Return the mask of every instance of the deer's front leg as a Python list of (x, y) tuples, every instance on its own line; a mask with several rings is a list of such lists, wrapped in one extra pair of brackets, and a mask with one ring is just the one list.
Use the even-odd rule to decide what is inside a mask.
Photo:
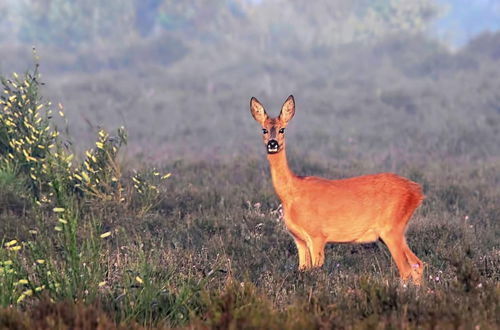
[(308, 248), (305, 242), (298, 238), (294, 236), (293, 236), (295, 243), (297, 247), (299, 260), (299, 270), (305, 270), (311, 268), (311, 256)]

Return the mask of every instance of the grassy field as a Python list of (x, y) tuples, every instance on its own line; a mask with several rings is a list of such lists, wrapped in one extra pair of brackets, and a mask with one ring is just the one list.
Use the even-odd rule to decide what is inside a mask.
[[(401, 170), (401, 174), (414, 178), (426, 187), (427, 200), (412, 221), (407, 236), (411, 247), (426, 264), (426, 282), (422, 287), (402, 286), (387, 249), (382, 244), (358, 245), (332, 245), (327, 248), (325, 266), (321, 269), (303, 273), (298, 272), (295, 246), (279, 218), (278, 204), (270, 184), (266, 167), (261, 160), (239, 159), (229, 163), (207, 162), (166, 164), (165, 169), (175, 174), (165, 183), (159, 203), (143, 216), (138, 215), (137, 208), (110, 203), (96, 203), (81, 213), (77, 222), (79, 235), (74, 247), (53, 229), (58, 217), (49, 214), (34, 220), (32, 210), (4, 208), (2, 215), (2, 235), (8, 239), (17, 238), (23, 248), (18, 252), (4, 252), (3, 263), (9, 257), (20, 270), (11, 280), (28, 279), (28, 283), (17, 286), (12, 292), (2, 291), (3, 308), (0, 318), (3, 326), (15, 325), (20, 328), (34, 326), (51, 327), (52, 322), (64, 327), (114, 323), (149, 327), (280, 328), (315, 328), (334, 327), (357, 328), (408, 328), (420, 327), (493, 329), (498, 326), (499, 298), (498, 201), (498, 191), (492, 190), (488, 183), (499, 178), (495, 168), (486, 168), (456, 175)], [(52, 280), (36, 263), (36, 258), (50, 259), (55, 279), (64, 283), (62, 289), (48, 287), (16, 304), (19, 294)], [(303, 162), (295, 168), (300, 172), (313, 171), (331, 178), (340, 177), (338, 172), (322, 165)], [(78, 254), (79, 265), (73, 265), (67, 255), (74, 248)], [(26, 233), (34, 228), (40, 233), (35, 238)], [(103, 239), (98, 234), (109, 231), (112, 235)], [(37, 248), (27, 248), (31, 241)]]
[[(3, 80), (0, 164), (0, 328), (18, 329), (41, 328), (271, 328), (463, 328), (494, 329), (500, 327), (500, 205), (500, 183), (498, 87), (500, 83), (498, 59), (472, 53), (478, 46), (450, 56), (439, 50), (417, 61), (408, 49), (384, 55), (383, 49), (399, 49), (397, 40), (387, 45), (353, 52), (339, 53), (328, 70), (311, 64), (307, 71), (269, 59), (279, 81), (305, 81), (302, 85), (270, 84), (267, 91), (255, 77), (260, 75), (254, 54), (247, 54), (247, 71), (255, 70), (241, 86), (232, 88), (224, 83), (246, 74), (219, 64), (197, 72), (205, 63), (195, 54), (173, 67), (161, 68), (142, 66), (131, 72), (118, 70), (94, 74), (66, 73), (42, 87), (36, 71)], [(426, 198), (410, 223), (407, 236), (410, 247), (426, 265), (425, 283), (420, 287), (401, 284), (387, 248), (381, 243), (362, 245), (340, 244), (327, 246), (325, 267), (307, 272), (298, 272), (296, 247), (281, 221), (279, 202), (273, 190), (259, 130), (248, 110), (249, 90), (274, 109), (293, 91), (298, 101), (297, 115), (289, 129), (287, 144), (290, 165), (297, 174), (322, 176), (334, 179), (391, 170), (422, 184)], [(130, 134), (128, 146), (125, 131), (110, 132), (118, 118), (123, 118)], [(361, 62), (363, 52), (378, 52), (377, 60)], [(50, 106), (38, 97), (44, 92), (56, 103)], [(385, 61), (402, 57), (391, 66)], [(67, 111), (56, 104), (62, 99)], [(66, 119), (71, 129), (65, 134)]]

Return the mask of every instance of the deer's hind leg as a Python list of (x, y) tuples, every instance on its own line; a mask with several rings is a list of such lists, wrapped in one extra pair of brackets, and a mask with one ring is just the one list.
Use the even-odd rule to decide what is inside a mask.
[(422, 193), (414, 193), (409, 196), (404, 213), (402, 217), (404, 225), (403, 232), (403, 245), (402, 245), (406, 258), (411, 270), (410, 274), (413, 281), (417, 286), (421, 284), (424, 272), (424, 265), (422, 261), (417, 257), (409, 247), (406, 241), (405, 236), (406, 227), (416, 209), (420, 204), (423, 198)]
[(407, 245), (406, 244), (405, 239), (402, 232), (391, 230), (380, 237), (385, 244), (388, 248), (398, 268), (402, 280), (406, 282), (410, 276), (412, 271), (411, 267), (407, 258), (407, 250), (403, 247)]
[(414, 283), (418, 285), (421, 284), (423, 276), (424, 270), (424, 265), (422, 261), (413, 253), (405, 241), (403, 247), (407, 260), (410, 265), (411, 269), (411, 276)]

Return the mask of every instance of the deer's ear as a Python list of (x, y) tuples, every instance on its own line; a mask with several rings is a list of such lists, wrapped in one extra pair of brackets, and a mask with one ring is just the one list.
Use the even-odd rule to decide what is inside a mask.
[(295, 103), (293, 95), (290, 95), (284, 103), (281, 110), (279, 118), (285, 123), (292, 119), (294, 115), (295, 111)]
[(250, 106), (251, 112), (255, 120), (261, 124), (263, 124), (268, 117), (268, 116), (264, 108), (258, 100), (254, 97), (252, 97), (250, 102)]

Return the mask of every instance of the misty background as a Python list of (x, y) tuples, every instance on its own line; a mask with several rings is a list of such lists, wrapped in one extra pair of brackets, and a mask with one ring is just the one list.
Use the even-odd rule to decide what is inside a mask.
[(45, 99), (64, 104), (70, 134), (76, 149), (91, 148), (99, 126), (111, 130), (124, 125), (129, 133), (128, 155), (145, 160), (203, 159), (245, 157), (259, 157), (265, 153), (260, 128), (250, 115), (249, 102), (251, 96), (258, 97), (271, 115), (277, 115), (286, 97), (293, 93), (297, 104), (296, 115), (287, 131), (288, 150), (292, 157), (325, 160), (334, 166), (354, 159), (381, 169), (394, 170), (403, 165), (434, 162), (498, 164), (500, 150), (500, 1), (494, 0), (353, 0), (286, 1), (282, 0), (125, 0), (119, 1), (21, 0), (0, 0), (0, 75), (24, 71), (33, 66), (32, 46), (36, 47), (43, 79)]

